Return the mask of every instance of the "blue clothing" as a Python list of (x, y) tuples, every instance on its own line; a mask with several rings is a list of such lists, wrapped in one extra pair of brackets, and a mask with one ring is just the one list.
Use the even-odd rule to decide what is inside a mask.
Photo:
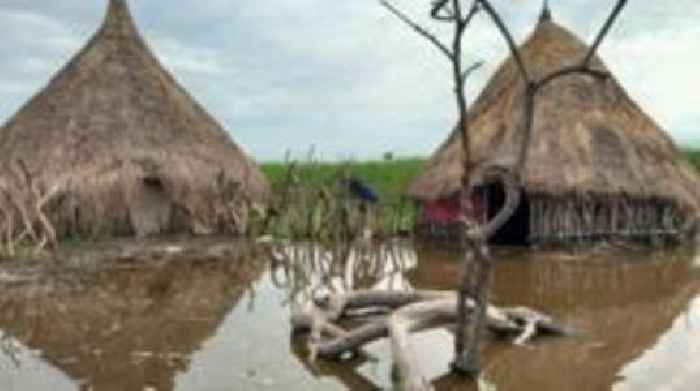
[(356, 198), (369, 203), (376, 203), (380, 200), (375, 190), (361, 180), (357, 178), (352, 178), (347, 181), (348, 189), (352, 197)]

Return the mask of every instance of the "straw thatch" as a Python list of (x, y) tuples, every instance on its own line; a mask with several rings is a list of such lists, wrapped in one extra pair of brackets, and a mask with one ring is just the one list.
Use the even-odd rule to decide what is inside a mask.
[[(135, 27), (125, 0), (110, 0), (104, 23), (83, 49), (34, 97), (0, 130), (0, 164), (7, 167), (22, 159), (35, 181), (46, 189), (59, 186), (61, 195), (47, 213), (61, 236), (72, 234), (133, 234), (142, 235), (170, 231), (188, 231), (199, 233), (242, 231), (248, 204), (264, 200), (269, 186), (257, 167), (231, 139), (221, 126), (189, 95), (159, 63)], [(0, 168), (0, 184), (11, 182)]]
[[(672, 206), (682, 214), (696, 213), (700, 204), (700, 178), (695, 170), (681, 157), (672, 140), (629, 96), (614, 77), (603, 80), (586, 75), (577, 74), (561, 78), (544, 87), (537, 96), (533, 132), (522, 180), (528, 201), (537, 199), (549, 205), (556, 201), (565, 210), (568, 200), (574, 200), (570, 207), (580, 207), (585, 200), (613, 210), (612, 201), (635, 200), (644, 204)], [(489, 162), (512, 167), (515, 163), (522, 140), (524, 101), (524, 85), (512, 58), (501, 65), (470, 109), (473, 164)], [(589, 47), (569, 31), (546, 16), (541, 18), (534, 32), (520, 48), (526, 66), (533, 76), (541, 77), (565, 66), (579, 64)], [(459, 133), (456, 128), (428, 162), (424, 171), (411, 185), (408, 191), (409, 196), (419, 201), (432, 201), (449, 197), (459, 190), (463, 171), (463, 153)], [(605, 65), (597, 56), (592, 62), (593, 69), (608, 70)], [(530, 231), (535, 231), (536, 226), (544, 221), (532, 221)], [(608, 216), (609, 225), (615, 225), (612, 217)]]

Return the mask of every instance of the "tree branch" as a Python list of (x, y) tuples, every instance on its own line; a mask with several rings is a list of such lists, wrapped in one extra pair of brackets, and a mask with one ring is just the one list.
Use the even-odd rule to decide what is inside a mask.
[(473, 240), (479, 238), (486, 240), (495, 234), (502, 226), (506, 224), (519, 205), (521, 196), (520, 179), (517, 173), (509, 167), (487, 164), (482, 164), (475, 168), (469, 181), (468, 188), (470, 192), (466, 197), (470, 199), (475, 188), (480, 185), (485, 185), (495, 183), (500, 183), (504, 190), (505, 195), (503, 205), (494, 217), (484, 224), (476, 227), (475, 229), (468, 232), (468, 236)]
[(589, 49), (581, 64), (563, 68), (553, 72), (544, 77), (536, 83), (535, 88), (538, 90), (557, 78), (573, 74), (586, 74), (602, 80), (610, 76), (608, 72), (596, 70), (590, 68), (591, 62), (599, 47), (610, 30), (612, 26), (626, 4), (628, 0), (618, 0), (614, 8), (596, 37), (593, 44)]
[[(535, 334), (562, 335), (574, 335), (575, 331), (560, 324), (548, 315), (527, 307), (502, 308), (491, 305), (483, 301), (483, 308), (479, 308), (480, 303), (470, 298), (462, 298), (453, 291), (426, 291), (420, 290), (411, 292), (370, 290), (360, 290), (343, 293), (333, 294), (317, 303), (293, 308), (291, 319), (293, 333), (307, 331), (311, 333), (309, 346), (313, 356), (329, 359), (339, 358), (343, 353), (357, 351), (365, 345), (384, 337), (391, 337), (395, 363), (398, 367), (402, 380), (410, 382), (420, 379), (420, 374), (411, 358), (408, 338), (410, 332), (433, 327), (450, 326), (457, 322), (460, 317), (456, 311), (456, 300), (464, 300), (467, 317), (483, 310), (484, 326), (501, 336), (520, 336), (515, 342), (522, 342)], [(353, 318), (352, 324), (359, 324), (348, 330), (334, 324), (350, 316), (353, 310), (381, 309), (389, 316), (362, 318)]]
[(625, 6), (628, 0), (618, 0), (618, 1), (605, 23), (599, 32), (597, 36), (589, 50), (583, 62), (583, 67), (588, 67), (590, 63), (598, 48), (607, 34), (622, 10)]
[(427, 39), (437, 47), (448, 59), (452, 60), (454, 57), (453, 53), (434, 35), (414, 22), (409, 17), (389, 3), (387, 0), (380, 0), (380, 4), (390, 11), (393, 14), (410, 27), (415, 31)]
[(473, 73), (477, 70), (482, 66), (484, 65), (484, 61), (481, 61), (481, 60), (474, 63), (468, 68), (462, 72), (462, 76), (461, 77), (463, 85), (467, 82), (466, 81), (471, 75)]
[[(441, 21), (451, 22), (455, 20), (455, 12), (447, 7), (449, 0), (434, 0), (432, 6), (431, 10), (430, 15), (433, 19)], [(445, 14), (441, 14), (442, 11)]]
[(473, 18), (480, 10), (479, 3), (475, 0), (472, 5), (472, 6), (467, 14), (462, 20), (465, 26), (470, 24), (470, 23)]
[(530, 76), (525, 65), (520, 52), (510, 31), (500, 16), (495, 10), (488, 0), (476, 0), (489, 15), (504, 38), (515, 61), (523, 80), (526, 84), (531, 81)]
[(569, 75), (574, 74), (583, 74), (591, 76), (596, 78), (602, 80), (606, 79), (610, 77), (609, 73), (605, 71), (590, 69), (588, 65), (582, 64), (563, 68), (553, 72), (544, 77), (535, 84), (535, 88), (537, 91), (542, 88), (549, 83), (558, 78)]

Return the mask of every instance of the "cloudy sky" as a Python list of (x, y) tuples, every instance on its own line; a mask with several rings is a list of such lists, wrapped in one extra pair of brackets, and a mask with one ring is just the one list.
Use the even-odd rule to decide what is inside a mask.
[[(155, 53), (172, 73), (232, 134), (238, 143), (259, 160), (280, 160), (288, 149), (299, 157), (313, 145), (318, 156), (325, 159), (376, 158), (388, 150), (398, 155), (427, 155), (442, 141), (456, 116), (452, 101), (449, 66), (428, 43), (401, 24), (373, 0), (332, 1), (328, 0), (176, 0), (130, 0), (133, 15)], [(700, 7), (698, 0), (646, 1), (631, 1), (600, 51), (606, 62), (634, 99), (681, 143), (700, 145)], [(87, 41), (100, 24), (107, 0), (0, 0), (0, 123), (4, 123), (30, 97)], [(504, 44), (485, 16), (479, 17), (468, 32), (467, 58), (487, 61), (469, 83), (469, 94), (474, 97), (507, 54)], [(613, 0), (550, 0), (555, 19), (590, 42), (612, 6)], [(540, 0), (494, 0), (520, 42), (530, 33), (542, 6)], [(419, 20), (447, 41), (449, 30), (426, 19), (427, 0), (393, 0), (394, 4)]]

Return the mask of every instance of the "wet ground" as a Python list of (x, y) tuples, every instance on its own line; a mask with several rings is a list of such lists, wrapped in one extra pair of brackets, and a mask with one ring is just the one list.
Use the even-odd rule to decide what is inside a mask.
[[(320, 290), (345, 290), (353, 288), (401, 289), (421, 288), (448, 289), (455, 286), (457, 254), (404, 242), (328, 250), (313, 245), (259, 246), (210, 240), (201, 242), (185, 241), (127, 242), (75, 249), (62, 254), (68, 266), (0, 265), (0, 391), (50, 390), (364, 390), (391, 389), (389, 342), (383, 340), (368, 346), (364, 357), (348, 362), (308, 362), (304, 339), (290, 336), (289, 308)], [(485, 344), (485, 371), (477, 383), (449, 374), (452, 344), (451, 335), (443, 329), (416, 334), (412, 341), (422, 369), (439, 390), (617, 390), (694, 391), (700, 387), (700, 260), (693, 250), (681, 249), (652, 252), (641, 250), (600, 250), (581, 253), (498, 249), (491, 301), (506, 305), (528, 305), (544, 311), (583, 332), (579, 337), (539, 339), (522, 348), (500, 340)]]

